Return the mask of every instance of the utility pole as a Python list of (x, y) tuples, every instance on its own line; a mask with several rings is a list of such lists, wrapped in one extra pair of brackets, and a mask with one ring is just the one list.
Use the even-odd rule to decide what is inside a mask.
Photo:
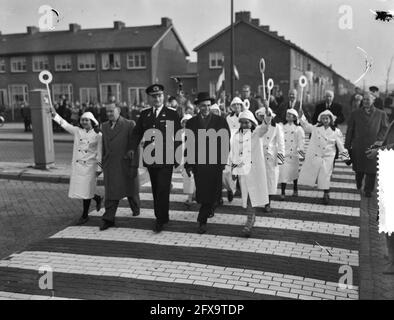
[(231, 0), (231, 30), (230, 35), (231, 33), (230, 48), (230, 87), (231, 99), (235, 98), (234, 97), (234, 0)]
[(385, 94), (387, 98), (388, 96), (388, 90), (390, 79), (390, 74), (394, 58), (394, 55), (393, 55), (390, 62), (389, 66), (387, 70), (386, 83), (386, 90)]

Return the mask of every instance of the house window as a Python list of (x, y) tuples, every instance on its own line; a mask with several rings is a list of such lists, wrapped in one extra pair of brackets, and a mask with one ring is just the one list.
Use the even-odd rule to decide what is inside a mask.
[(120, 68), (120, 54), (118, 53), (103, 53), (101, 57), (102, 57), (102, 69), (105, 70), (119, 70)]
[(209, 53), (209, 65), (210, 69), (217, 69), (222, 68), (223, 63), (224, 59), (224, 56), (222, 52), (213, 52)]
[(14, 57), (12, 58), (11, 59), (11, 72), (26, 72), (26, 57)]
[(128, 100), (130, 105), (137, 106), (141, 105), (142, 102), (146, 103), (147, 99), (146, 93), (145, 92), (145, 88), (129, 87), (128, 90)]
[(69, 55), (56, 55), (54, 61), (55, 59), (55, 71), (71, 71), (72, 69), (72, 65), (71, 56)]
[(7, 94), (7, 90), (5, 89), (0, 89), (0, 106), (7, 106), (8, 104)]
[(40, 71), (49, 69), (49, 61), (47, 56), (33, 56), (33, 60), (32, 58), (33, 64), (33, 72), (40, 72)]
[(90, 103), (96, 103), (97, 101), (97, 89), (95, 88), (80, 88), (80, 102), (83, 103), (89, 104)]
[(104, 84), (100, 84), (100, 99), (101, 103), (108, 103), (110, 102), (112, 97), (115, 97), (116, 102), (120, 102), (120, 84), (118, 83), (102, 83)]
[(28, 86), (26, 85), (10, 85), (9, 88), (10, 105), (13, 106), (19, 105), (23, 103), (27, 103), (28, 101)]
[(95, 54), (93, 53), (91, 54), (79, 54), (78, 57), (78, 70), (84, 71), (89, 70), (95, 70), (96, 68), (96, 63)]
[(146, 68), (146, 53), (144, 52), (132, 52), (127, 54), (127, 68), (130, 69), (142, 69)]
[(73, 101), (73, 91), (72, 84), (53, 84), (52, 87), (53, 96), (53, 100), (54, 102), (58, 102), (61, 100), (61, 96), (64, 95), (69, 102)]
[(0, 73), (4, 73), (6, 72), (5, 65), (5, 58), (0, 58)]

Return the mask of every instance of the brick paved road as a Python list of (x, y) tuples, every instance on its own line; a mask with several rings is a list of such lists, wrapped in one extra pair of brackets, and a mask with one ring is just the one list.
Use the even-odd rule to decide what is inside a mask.
[[(57, 297), (84, 299), (88, 298), (159, 299), (189, 299), (193, 298), (220, 299), (357, 299), (359, 295), (359, 227), (360, 223), (359, 196), (354, 188), (353, 173), (342, 163), (338, 163), (334, 171), (332, 193), (333, 201), (328, 207), (320, 203), (321, 194), (308, 188), (301, 187), (299, 199), (289, 197), (283, 202), (273, 200), (274, 213), (259, 213), (254, 234), (249, 240), (239, 237), (245, 217), (238, 198), (220, 208), (210, 221), (208, 233), (204, 235), (196, 234), (196, 218), (197, 204), (188, 209), (184, 205), (185, 196), (181, 192), (181, 177), (179, 173), (174, 174), (171, 198), (171, 222), (163, 233), (156, 235), (150, 229), (154, 220), (149, 182), (143, 185), (141, 192), (143, 210), (140, 217), (132, 217), (126, 202), (122, 201), (118, 212), (117, 227), (103, 232), (98, 231), (101, 212), (92, 212), (89, 223), (81, 227), (71, 225), (55, 233), (51, 238), (30, 244), (25, 250), (0, 262), (0, 297), (27, 298), (17, 294), (26, 294), (31, 297), (53, 294)], [(54, 293), (41, 290), (37, 287), (38, 267), (50, 264), (54, 270)], [(341, 276), (338, 269), (343, 265), (349, 265), (353, 271), (353, 289), (340, 289), (337, 282)], [(71, 213), (71, 217), (77, 217), (80, 209), (77, 202), (67, 200)], [(52, 199), (50, 193), (34, 205), (35, 212), (38, 205)], [(52, 190), (58, 196), (60, 190)]]
[[(28, 141), (0, 141), (0, 162), (19, 162), (34, 163), (33, 143)], [(72, 143), (55, 142), (55, 160), (57, 164), (70, 164), (71, 160), (73, 147)]]

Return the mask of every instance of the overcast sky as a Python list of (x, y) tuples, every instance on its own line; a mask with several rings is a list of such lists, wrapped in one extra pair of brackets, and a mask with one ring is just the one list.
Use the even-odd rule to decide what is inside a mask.
[[(386, 77), (387, 68), (394, 53), (394, 20), (390, 22), (377, 22), (369, 9), (386, 10), (394, 10), (394, 0), (235, 0), (235, 11), (251, 11), (252, 17), (260, 19), (260, 23), (269, 26), (322, 61), (333, 65), (334, 70), (354, 82), (362, 73), (365, 67), (364, 56), (356, 47), (360, 45), (373, 59), (372, 71), (366, 76), (366, 85), (373, 84), (384, 85)], [(84, 28), (112, 27), (114, 19), (124, 21), (127, 26), (140, 25), (159, 24), (161, 16), (171, 18), (182, 40), (191, 54), (191, 60), (197, 59), (192, 49), (214, 34), (230, 24), (230, 0), (55, 0), (49, 1), (27, 0), (0, 0), (0, 30), (3, 34), (25, 32), (27, 25), (38, 25), (39, 14), (37, 9), (45, 3), (59, 11), (62, 19), (56, 29), (68, 29), (68, 23), (78, 23)], [(353, 12), (353, 30), (343, 30), (339, 28), (339, 19), (342, 14), (338, 12), (341, 5), (351, 5)], [(391, 74), (391, 83), (394, 83), (394, 65)]]

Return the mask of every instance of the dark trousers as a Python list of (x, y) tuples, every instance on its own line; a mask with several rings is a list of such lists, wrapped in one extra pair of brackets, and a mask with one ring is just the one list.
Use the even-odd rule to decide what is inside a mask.
[[(105, 208), (105, 212), (102, 218), (102, 219), (110, 222), (114, 222), (116, 213), (119, 203), (120, 200), (109, 200), (105, 199), (104, 204)], [(133, 213), (134, 214), (139, 213), (140, 207), (140, 201), (139, 194), (137, 194), (131, 197), (127, 197), (130, 207)]]
[(153, 197), (154, 205), (154, 212), (158, 223), (163, 224), (167, 223), (169, 220), (169, 206), (171, 182), (173, 170), (172, 166), (164, 166), (162, 167), (148, 167), (148, 170), (150, 178)]
[(365, 182), (364, 191), (367, 192), (372, 192), (374, 189), (376, 177), (376, 174), (370, 174), (362, 172), (356, 172), (356, 181), (357, 189), (361, 189), (363, 180), (365, 175)]
[(390, 235), (386, 234), (386, 240), (388, 251), (388, 256), (391, 263), (394, 264), (394, 233), (393, 233), (389, 236)]
[(24, 118), (24, 130), (26, 131), (30, 131), (31, 129), (31, 122), (29, 118)]
[(205, 203), (201, 204), (198, 216), (197, 221), (202, 224), (206, 224), (208, 219), (208, 217), (214, 210), (214, 206), (216, 205), (212, 203), (210, 204), (203, 204)]

